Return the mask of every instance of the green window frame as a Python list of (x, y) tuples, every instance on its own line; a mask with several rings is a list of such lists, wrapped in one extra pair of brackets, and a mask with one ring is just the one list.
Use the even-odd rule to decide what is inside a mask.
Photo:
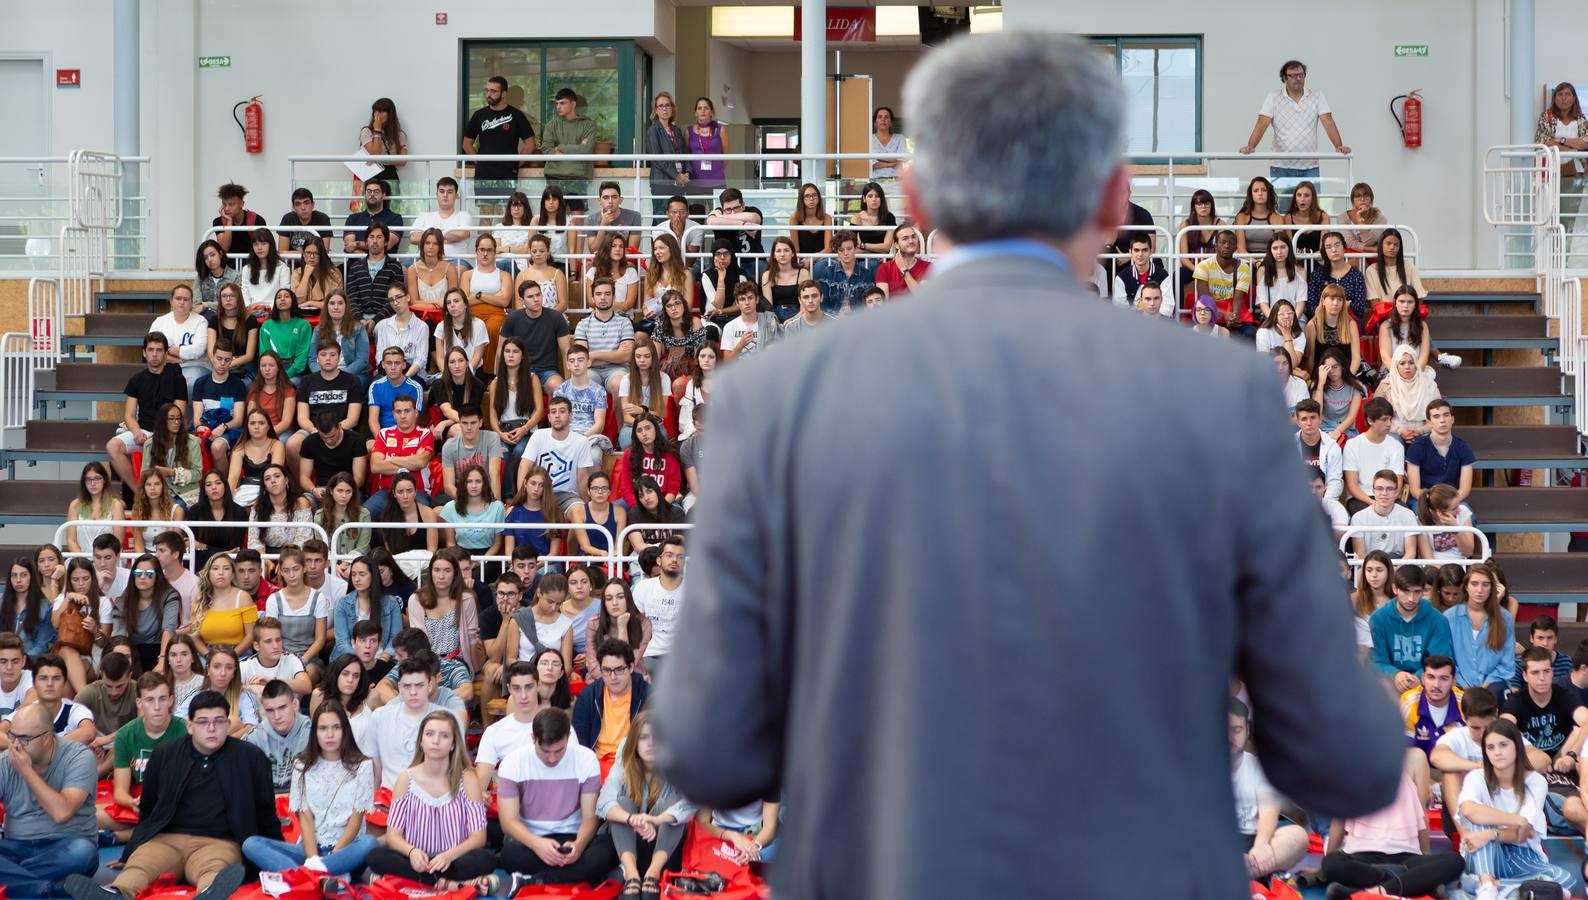
[[(1110, 55), (1133, 103), (1151, 103), (1145, 114), (1133, 106), (1127, 113), (1127, 153), (1192, 154), (1202, 152), (1202, 127), (1203, 43), (1201, 37), (1192, 35), (1134, 35), (1130, 36), (1093, 36), (1088, 39), (1105, 58)], [(1188, 65), (1184, 55), (1187, 51), (1192, 55)], [(1184, 162), (1196, 162), (1195, 157), (1187, 157)], [(1165, 71), (1170, 68), (1178, 69), (1178, 73)]]
[[(457, 131), (460, 135), (472, 112), (482, 106), (485, 79), (500, 73), (509, 79), (511, 99), (518, 90), (524, 94), (523, 110), (532, 120), (537, 137), (542, 133), (542, 123), (554, 114), (554, 95), (561, 87), (572, 86), (581, 96), (580, 112), (596, 121), (597, 141), (613, 141), (616, 152), (628, 152), (641, 145), (648, 112), (651, 75), (651, 57), (632, 40), (565, 40), (467, 39), (460, 41)], [(521, 52), (517, 71), (497, 70), (502, 64), (495, 60), (478, 58), (491, 52)], [(588, 76), (567, 74), (593, 59), (599, 66)], [(611, 65), (600, 64), (602, 57), (610, 59)]]

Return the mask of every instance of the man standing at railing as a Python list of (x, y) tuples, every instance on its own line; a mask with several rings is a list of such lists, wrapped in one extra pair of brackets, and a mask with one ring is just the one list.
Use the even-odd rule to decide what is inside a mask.
[[(1337, 153), (1348, 154), (1352, 151), (1343, 142), (1326, 99), (1320, 91), (1306, 89), (1307, 66), (1300, 61), (1290, 60), (1283, 64), (1280, 71), (1283, 89), (1271, 92), (1265, 99), (1246, 145), (1240, 148), (1240, 153), (1249, 154), (1255, 150), (1270, 125), (1274, 126), (1274, 150), (1281, 153), (1295, 153), (1317, 151), (1316, 128), (1321, 124)], [(1320, 171), (1318, 159), (1294, 159), (1270, 167), (1270, 176), (1281, 193), (1301, 180), (1317, 181)]]
[[(523, 111), (506, 103), (508, 83), (505, 77), (496, 74), (487, 80), (484, 95), (486, 106), (473, 112), (463, 131), (462, 146), (464, 153), (492, 155), (533, 154), (536, 149), (536, 139), (531, 122)], [(518, 162), (479, 162), (474, 164), (475, 197), (504, 197), (516, 189)]]
[[(543, 124), (543, 149), (548, 153), (556, 155), (587, 155), (593, 153), (596, 134), (595, 124), (587, 117), (578, 114), (578, 97), (573, 89), (565, 87), (555, 93), (555, 116)], [(584, 198), (593, 175), (593, 163), (587, 160), (547, 161), (544, 170), (544, 177), (548, 184), (558, 184), (569, 199), (570, 209), (583, 212), (586, 207)]]

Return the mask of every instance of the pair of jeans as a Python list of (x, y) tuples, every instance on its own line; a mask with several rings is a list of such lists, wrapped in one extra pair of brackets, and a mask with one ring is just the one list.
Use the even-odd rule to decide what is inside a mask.
[(70, 874), (80, 874), (90, 877), (97, 871), (100, 863), (97, 842), (84, 837), (69, 836), (31, 839), (0, 839), (0, 884), (11, 897), (31, 896), (42, 897), (55, 893), (56, 884)]
[[(284, 871), (302, 866), (308, 857), (301, 844), (275, 840), (259, 836), (251, 836), (242, 843), (242, 854), (261, 871)], [(335, 850), (332, 845), (320, 846), (317, 851), (329, 875), (352, 876), (362, 869), (370, 852), (379, 846), (378, 839), (362, 834), (340, 850)]]

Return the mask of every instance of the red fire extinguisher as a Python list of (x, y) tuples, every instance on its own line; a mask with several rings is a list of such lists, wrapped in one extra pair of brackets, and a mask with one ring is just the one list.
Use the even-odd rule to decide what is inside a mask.
[[(1404, 146), (1408, 148), (1419, 148), (1422, 143), (1422, 130), (1420, 90), (1414, 90), (1406, 94), (1396, 96), (1390, 103), (1390, 110), (1402, 132)], [(1403, 115), (1396, 115), (1395, 102), (1403, 100)]]
[[(247, 100), (234, 104), (233, 115), (245, 137), (245, 145), (247, 153), (263, 153), (263, 112), (259, 94)], [(239, 119), (237, 111), (239, 107), (243, 108), (243, 117)]]

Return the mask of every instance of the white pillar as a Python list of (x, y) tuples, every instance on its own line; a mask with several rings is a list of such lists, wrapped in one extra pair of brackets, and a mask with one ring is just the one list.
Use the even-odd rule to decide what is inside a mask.
[(1510, 0), (1511, 17), (1508, 50), (1511, 93), (1510, 104), (1510, 141), (1514, 144), (1529, 144), (1533, 142), (1535, 125), (1538, 112), (1538, 86), (1535, 81), (1535, 0)]
[[(113, 152), (123, 157), (140, 155), (140, 0), (114, 0), (114, 23)], [(137, 197), (141, 191), (138, 166), (130, 163), (123, 166), (123, 197)], [(131, 219), (139, 212), (134, 205), (124, 201), (121, 235), (136, 234), (137, 224)], [(118, 241), (112, 255), (137, 252), (136, 245), (129, 241)], [(109, 263), (113, 269), (119, 262), (113, 259)], [(99, 149), (87, 147), (78, 149)]]
[[(801, 0), (802, 24), (801, 49), (801, 109), (800, 142), (803, 153), (825, 153), (826, 141), (825, 125), (826, 111), (826, 0)], [(802, 180), (821, 184), (824, 179), (824, 163), (805, 157), (802, 166)]]

